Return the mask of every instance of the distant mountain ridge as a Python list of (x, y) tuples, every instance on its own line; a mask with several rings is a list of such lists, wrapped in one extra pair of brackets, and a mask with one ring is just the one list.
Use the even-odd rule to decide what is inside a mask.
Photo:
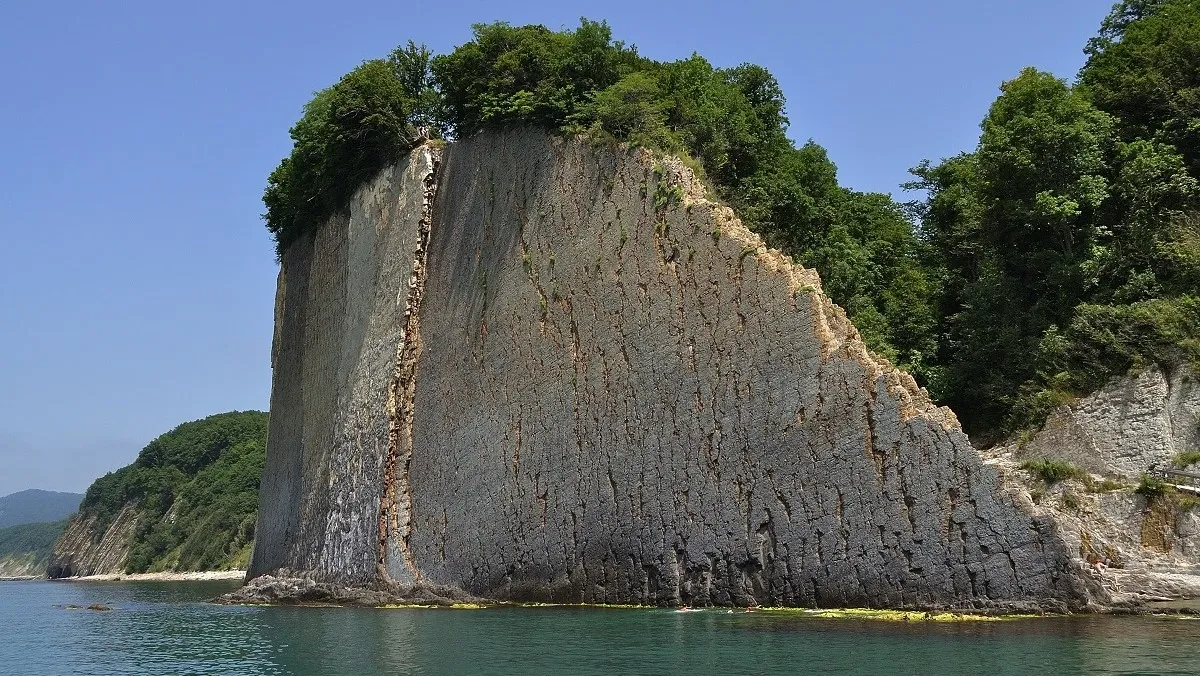
[(61, 521), (76, 512), (84, 496), (81, 494), (30, 489), (0, 497), (0, 528), (23, 524)]

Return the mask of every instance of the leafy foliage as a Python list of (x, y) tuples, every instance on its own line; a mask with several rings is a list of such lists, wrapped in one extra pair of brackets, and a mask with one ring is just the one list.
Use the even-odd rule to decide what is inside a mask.
[(44, 560), (48, 559), (55, 542), (65, 529), (68, 520), (62, 520), (51, 522), (29, 523), (0, 528), (0, 559), (13, 555), (29, 555), (38, 560)]
[(611, 31), (606, 23), (584, 20), (573, 32), (553, 32), (543, 26), (512, 27), (504, 22), (473, 25), (473, 40), (433, 60), (432, 69), (443, 95), (449, 123), (457, 136), (466, 136), (490, 125), (516, 122), (556, 129), (568, 121), (591, 92), (602, 90), (615, 83), (639, 58), (635, 51), (611, 40)]
[(939, 282), (935, 331), (944, 378), (933, 394), (953, 406), (970, 431), (994, 435), (1039, 425), (1052, 407), (1098, 388), (1111, 377), (1148, 364), (1198, 363), (1196, 297), (1200, 251), (1196, 211), (1200, 198), (1197, 169), (1185, 135), (1175, 133), (1189, 124), (1180, 105), (1155, 108), (1154, 97), (1181, 100), (1196, 63), (1178, 60), (1200, 48), (1200, 2), (1180, 0), (1131, 0), (1118, 4), (1086, 51), (1091, 55), (1075, 86), (1030, 68), (1005, 84), (984, 122), (976, 151), (912, 170), (918, 179), (908, 186), (927, 191), (927, 199), (916, 207), (929, 275)]
[(1200, 3), (1196, 0), (1126, 0), (1117, 5), (1102, 26), (1100, 35), (1088, 44), (1089, 59), (1080, 74), (1080, 82), (1098, 108), (1115, 116), (1123, 140), (1150, 139), (1176, 146), (1192, 172), (1200, 171)]
[(1153, 499), (1161, 497), (1167, 494), (1172, 488), (1165, 482), (1153, 476), (1143, 474), (1139, 483), (1134, 492), (1149, 499)]
[(133, 464), (100, 478), (88, 490), (80, 507), (81, 513), (97, 517), (93, 537), (101, 537), (118, 512), (127, 504), (136, 505), (139, 516), (127, 567), (130, 573), (156, 569), (204, 570), (228, 565), (252, 542), (257, 511), (259, 483), (265, 457), (267, 414), (257, 411), (222, 413), (179, 426), (146, 445)]
[(271, 176), (265, 196), (267, 227), (275, 234), (279, 252), (343, 207), (359, 184), (411, 145), (413, 127), (428, 127), (432, 134), (465, 137), (489, 127), (518, 124), (633, 143), (681, 155), (774, 246), (823, 273), (830, 296), (846, 308), (872, 349), (924, 374), (933, 356), (931, 285), (918, 261), (920, 245), (904, 212), (886, 195), (856, 193), (837, 186), (836, 169), (822, 148), (811, 142), (797, 149), (786, 136), (785, 99), (777, 81), (766, 69), (750, 64), (720, 70), (698, 55), (666, 64), (641, 57), (634, 48), (613, 40), (608, 24), (583, 19), (575, 30), (556, 32), (537, 25), (516, 27), (503, 23), (474, 25), (472, 40), (439, 57), (411, 42), (393, 51), (388, 60), (366, 62), (333, 87), (316, 95), (291, 133), (296, 146)]
[(316, 94), (305, 107), (302, 118), (290, 131), (294, 144), (292, 152), (269, 176), (263, 200), (267, 209), (264, 218), (276, 241), (279, 256), (294, 241), (343, 209), (359, 186), (385, 166), (399, 158), (415, 141), (414, 123), (437, 113), (437, 108), (431, 100), (427, 77), (422, 73), (413, 73), (414, 68), (427, 68), (427, 55), (418, 48), (394, 52), (392, 61), (376, 60), (365, 62), (342, 78), (337, 84)]
[(343, 207), (359, 184), (412, 145), (419, 126), (436, 135), (464, 137), (495, 126), (530, 125), (600, 141), (625, 141), (679, 155), (770, 244), (821, 273), (827, 293), (847, 310), (870, 348), (909, 369), (939, 402), (952, 405), (968, 430), (987, 441), (1040, 424), (1049, 410), (1132, 368), (1197, 359), (1197, 291), (1200, 281), (1200, 0), (1126, 0), (1118, 3), (1085, 50), (1089, 58), (1074, 85), (1031, 67), (1005, 83), (982, 123), (976, 150), (915, 168), (909, 188), (925, 191), (925, 199), (902, 207), (885, 195), (857, 193), (838, 185), (836, 168), (819, 144), (790, 142), (783, 93), (772, 74), (753, 64), (718, 69), (700, 56), (658, 63), (612, 37), (608, 24), (583, 19), (577, 29), (555, 32), (542, 26), (474, 25), (472, 40), (438, 57), (409, 41), (384, 61), (368, 61), (331, 88), (318, 93), (291, 132), (296, 146), (268, 181), (266, 218), (280, 251)]

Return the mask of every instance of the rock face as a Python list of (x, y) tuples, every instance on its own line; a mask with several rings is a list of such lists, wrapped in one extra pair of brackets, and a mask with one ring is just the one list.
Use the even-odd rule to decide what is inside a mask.
[(1157, 366), (1150, 366), (1137, 374), (1115, 379), (1102, 389), (1069, 406), (1063, 406), (1053, 412), (1039, 434), (1021, 450), (1020, 455), (1031, 457), (1051, 457), (1069, 461), (1092, 472), (1137, 478), (1152, 465), (1170, 466), (1178, 453), (1200, 449), (1200, 379), (1189, 368), (1181, 366), (1168, 373)]
[(424, 146), (359, 190), (348, 211), (284, 253), (277, 299), (272, 414), (251, 578), (266, 574), (351, 586), (432, 585), (500, 599), (599, 602), (911, 606), (1055, 603), (1078, 608), (1100, 592), (1079, 569), (1051, 520), (1034, 517), (1028, 501), (1018, 504), (968, 442), (951, 411), (933, 406), (910, 377), (870, 355), (844, 314), (821, 293), (819, 277), (765, 247), (725, 208), (704, 199), (702, 187), (676, 159), (656, 160), (644, 150), (602, 149), (528, 130), (483, 133), (442, 150)]
[(115, 574), (122, 572), (129, 553), (138, 518), (136, 505), (128, 504), (121, 509), (98, 540), (94, 537), (96, 517), (77, 513), (72, 517), (62, 535), (56, 542), (47, 568), (44, 572), (52, 579), (81, 576)]
[[(1184, 365), (1167, 372), (1153, 365), (1137, 373), (1115, 379), (1102, 389), (1053, 412), (1042, 429), (1023, 447), (997, 449), (992, 453), (1015, 489), (1025, 489), (1038, 497), (1038, 513), (1055, 520), (1070, 548), (1083, 560), (1106, 562), (1101, 579), (1115, 598), (1200, 598), (1200, 498), (1188, 487), (1150, 498), (1133, 491), (1152, 464), (1171, 469), (1179, 453), (1200, 449), (1200, 379)], [(1047, 487), (1042, 481), (1023, 476), (1016, 468), (1020, 460), (1046, 458), (1066, 461), (1108, 480), (1106, 485), (1095, 477), (1090, 481), (1068, 480)], [(1200, 472), (1200, 466), (1192, 465), (1190, 472)]]

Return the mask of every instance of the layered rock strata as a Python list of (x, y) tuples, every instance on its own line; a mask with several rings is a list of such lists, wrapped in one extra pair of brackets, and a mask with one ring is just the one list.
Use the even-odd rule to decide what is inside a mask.
[(1098, 391), (1052, 412), (1043, 428), (1018, 453), (1024, 457), (1051, 457), (1068, 461), (1095, 473), (1137, 478), (1152, 466), (1171, 467), (1179, 454), (1200, 449), (1200, 378), (1188, 367), (1180, 366), (1169, 372), (1153, 364), (1137, 373), (1114, 379)]
[(679, 161), (516, 129), (462, 139), (443, 151), (424, 146), (359, 190), (347, 211), (284, 252), (277, 299), (270, 432), (251, 578), (268, 574), (324, 584), (399, 589), (426, 586), (499, 599), (604, 603), (924, 606), (1045, 604), (1082, 608), (1101, 593), (1079, 569), (1055, 526), (1009, 493), (964, 437), (951, 411), (933, 406), (911, 378), (870, 354), (843, 312), (822, 295), (819, 277), (764, 246), (727, 208), (706, 200), (701, 185)]
[(47, 567), (43, 572), (51, 579), (95, 575), (114, 574), (122, 572), (129, 554), (139, 515), (136, 504), (126, 504), (115, 516), (102, 533), (98, 533), (99, 525), (94, 515), (76, 514), (69, 521), (66, 529), (56, 542)]

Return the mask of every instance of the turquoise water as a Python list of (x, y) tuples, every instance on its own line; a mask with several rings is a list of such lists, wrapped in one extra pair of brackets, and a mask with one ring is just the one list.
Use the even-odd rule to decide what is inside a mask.
[[(1200, 674), (1200, 620), (1154, 617), (1082, 617), (956, 624), (866, 622), (706, 611), (682, 614), (667, 610), (578, 609), (400, 610), (265, 608), (224, 607), (203, 602), (237, 585), (233, 583), (90, 583), (0, 582), (0, 673), (25, 674), (727, 674), (819, 673), (846, 674), (1112, 674), (1121, 673)], [(104, 603), (116, 609), (110, 612), (65, 609), (61, 606)]]

